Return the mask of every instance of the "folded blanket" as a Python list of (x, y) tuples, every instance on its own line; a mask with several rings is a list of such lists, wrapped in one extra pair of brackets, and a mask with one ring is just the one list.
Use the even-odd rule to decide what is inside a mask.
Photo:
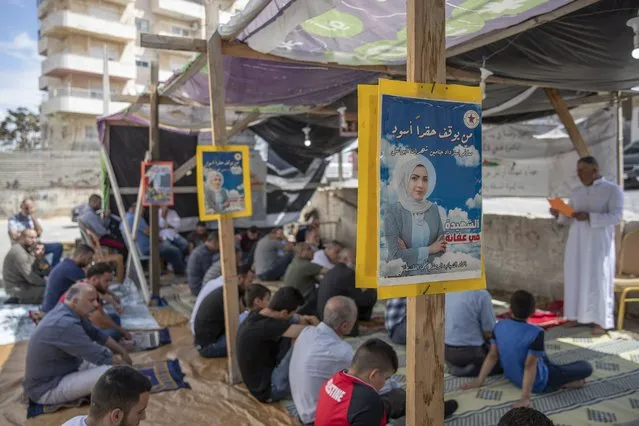
[[(538, 310), (526, 321), (530, 324), (536, 325), (545, 329), (546, 329), (561, 325), (568, 321), (554, 313), (555, 312)], [(498, 319), (507, 319), (512, 318), (512, 314), (509, 310), (509, 312), (497, 316)]]
[[(178, 360), (172, 360), (154, 361), (133, 366), (150, 379), (152, 386), (151, 393), (156, 393), (177, 390), (183, 388), (190, 389), (190, 385), (184, 380), (185, 375), (182, 371)], [(67, 403), (47, 405), (38, 404), (28, 399), (27, 418), (31, 418), (44, 414), (52, 413), (64, 408), (77, 407), (90, 402), (90, 398), (88, 396)]]

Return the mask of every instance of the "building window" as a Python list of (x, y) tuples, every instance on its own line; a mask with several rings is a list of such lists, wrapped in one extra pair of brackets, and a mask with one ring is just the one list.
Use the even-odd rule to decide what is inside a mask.
[(136, 60), (135, 62), (137, 67), (144, 68), (149, 68), (150, 66), (150, 64), (148, 60), (141, 58), (136, 58)]
[(190, 32), (188, 29), (182, 27), (176, 26), (172, 26), (172, 34), (178, 35), (181, 36), (188, 37)]
[(135, 24), (138, 31), (148, 33), (150, 30), (150, 25), (149, 20), (140, 18), (136, 18), (135, 20)]

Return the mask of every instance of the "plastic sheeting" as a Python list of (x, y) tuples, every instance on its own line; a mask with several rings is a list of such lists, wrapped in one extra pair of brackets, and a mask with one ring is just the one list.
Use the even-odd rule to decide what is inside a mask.
[[(249, 25), (237, 38), (246, 42), (255, 50), (280, 56), (317, 62), (333, 62), (358, 65), (369, 64), (403, 64), (406, 60), (406, 0), (373, 1), (369, 0), (273, 0)], [(512, 26), (538, 15), (552, 11), (571, 2), (566, 0), (446, 0), (446, 46), (451, 47), (492, 31)], [(240, 16), (228, 23), (229, 27), (237, 26), (244, 16)], [(221, 31), (227, 31), (223, 25)]]
[(553, 87), (600, 91), (626, 90), (639, 85), (639, 61), (630, 57), (633, 46), (633, 30), (625, 24), (627, 20), (638, 15), (639, 4), (638, 0), (604, 0), (538, 27), (448, 60), (448, 64), (463, 68), (478, 69), (485, 60), (485, 66), (499, 76), (530, 80), (532, 86), (537, 82), (551, 83)]
[[(186, 375), (185, 379), (193, 388), (159, 393), (151, 395), (147, 409), (145, 425), (164, 426), (187, 425), (236, 426), (295, 426), (298, 422), (291, 417), (280, 404), (263, 404), (254, 399), (243, 385), (231, 386), (227, 383), (226, 358), (218, 359), (205, 359), (199, 356), (193, 345), (193, 338), (187, 326), (170, 328), (173, 343), (151, 351), (131, 354), (135, 364), (139, 363), (168, 359), (179, 359), (181, 368)], [(52, 414), (42, 415), (26, 421), (26, 405), (21, 403), (22, 383), (24, 373), (27, 342), (20, 342), (14, 345), (0, 345), (0, 422), (3, 426), (18, 425), (36, 426), (41, 425), (60, 425), (72, 417), (87, 414), (88, 406), (63, 410)]]

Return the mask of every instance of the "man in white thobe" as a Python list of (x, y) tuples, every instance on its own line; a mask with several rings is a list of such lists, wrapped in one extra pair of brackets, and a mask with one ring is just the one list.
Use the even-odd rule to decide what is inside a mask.
[(593, 324), (593, 334), (598, 335), (604, 334), (606, 330), (614, 327), (614, 288), (615, 266), (615, 226), (621, 222), (623, 211), (623, 191), (619, 186), (600, 177), (598, 164), (594, 157), (587, 156), (580, 159), (577, 164), (577, 172), (582, 185), (572, 190), (569, 203), (575, 212), (571, 219), (551, 209), (551, 214), (556, 217), (559, 223), (570, 225), (569, 236), (565, 252), (564, 269), (564, 314), (570, 325)]

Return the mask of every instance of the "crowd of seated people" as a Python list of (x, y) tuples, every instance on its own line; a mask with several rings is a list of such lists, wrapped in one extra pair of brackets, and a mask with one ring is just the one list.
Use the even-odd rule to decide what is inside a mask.
[[(358, 322), (370, 320), (377, 301), (377, 290), (355, 288), (355, 251), (333, 240), (320, 247), (307, 241), (319, 241), (319, 227), (311, 222), (301, 242), (291, 243), (277, 227), (260, 237), (259, 230), (251, 228), (240, 234), (236, 241), (238, 322), (235, 352), (242, 378), (251, 395), (264, 404), (292, 398), (302, 425), (363, 424), (385, 424), (389, 419), (405, 416), (405, 393), (392, 378), (399, 367), (395, 349), (379, 339), (369, 339), (356, 350), (343, 338), (358, 335)], [(47, 280), (35, 273), (35, 260), (44, 256), (36, 255), (38, 234), (35, 227), (22, 229), (12, 250), (11, 264), (3, 273), (16, 276), (13, 295), (21, 302), (45, 299), (42, 308), (46, 312), (29, 343), (24, 388), (31, 401), (43, 404), (63, 404), (97, 391), (102, 376), (115, 364), (132, 364), (126, 348), (131, 333), (121, 326), (118, 313), (122, 312), (119, 299), (107, 289), (112, 279), (112, 269), (105, 263), (93, 264), (92, 248), (80, 243), (71, 256), (50, 269)], [(544, 351), (544, 330), (525, 322), (535, 311), (534, 296), (524, 291), (515, 292), (511, 301), (512, 319), (496, 322), (490, 295), (485, 289), (446, 294), (445, 325), (445, 360), (449, 372), (456, 376), (477, 378), (462, 385), (463, 390), (480, 387), (489, 375), (502, 374), (523, 391), (515, 409), (503, 417), (499, 424), (553, 424), (542, 414), (530, 409), (532, 394), (564, 388), (581, 388), (593, 370), (585, 360), (562, 365), (551, 362)], [(218, 235), (201, 222), (187, 240), (180, 235), (172, 210), (162, 210), (165, 221), (163, 243), (184, 255), (190, 252), (185, 270), (189, 287), (197, 299), (189, 322), (196, 350), (202, 358), (227, 357), (225, 310), (225, 278), (222, 274)], [(406, 344), (406, 299), (386, 300), (385, 324), (390, 340), (396, 344)], [(142, 415), (148, 399), (143, 385), (130, 397), (125, 409), (137, 406)], [(267, 286), (252, 282), (256, 276), (264, 281), (284, 280), (273, 294)], [(446, 418), (457, 410), (456, 400), (445, 401)], [(106, 402), (99, 411), (90, 411), (89, 418), (98, 418), (110, 409)], [(139, 232), (148, 239), (147, 225), (141, 218)], [(132, 223), (132, 210), (123, 223)]]

